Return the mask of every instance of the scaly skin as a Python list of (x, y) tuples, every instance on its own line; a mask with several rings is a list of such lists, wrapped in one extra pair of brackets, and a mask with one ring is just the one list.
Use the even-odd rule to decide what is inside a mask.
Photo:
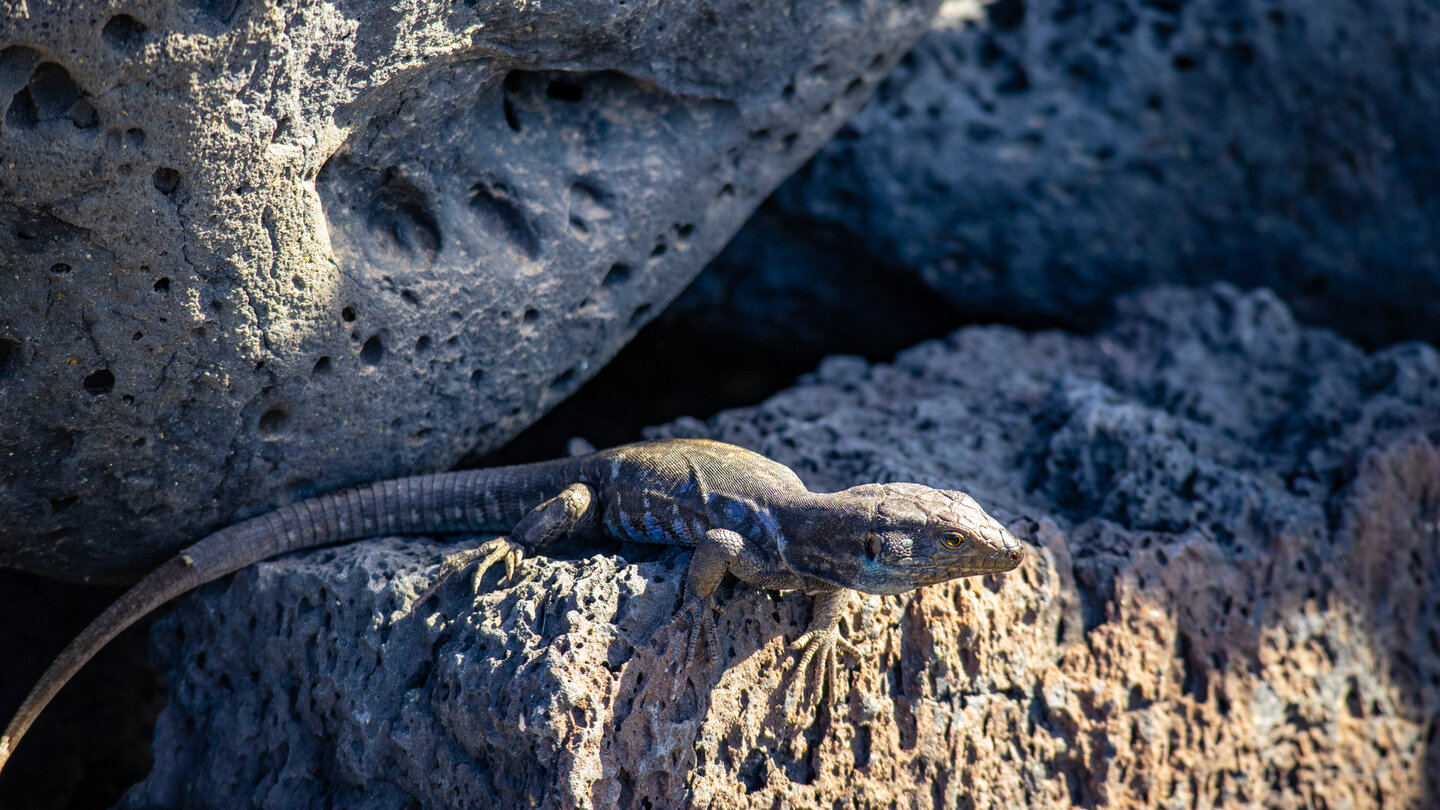
[(802, 651), (801, 673), (815, 661), (832, 690), (838, 646), (849, 646), (840, 636), (837, 622), (855, 593), (895, 594), (960, 577), (1013, 570), (1024, 556), (1020, 542), (966, 494), (910, 484), (863, 485), (835, 493), (810, 493), (791, 469), (743, 448), (709, 440), (675, 439), (632, 444), (572, 459), (397, 479), (315, 497), (226, 528), (192, 545), (145, 577), (82, 632), (46, 671), (0, 737), (0, 769), (41, 710), (74, 674), (118, 633), (164, 603), (207, 582), (278, 554), (379, 535), (503, 531), (511, 533), (446, 559), (437, 582), (477, 562), (476, 578), (502, 559), (510, 573), (524, 555), (565, 534), (695, 547), (687, 575), (685, 611), (693, 621), (686, 659), (693, 659), (702, 638), (713, 661), (720, 660), (712, 597), (726, 574), (764, 588), (803, 591), (816, 596), (811, 623), (794, 646)]

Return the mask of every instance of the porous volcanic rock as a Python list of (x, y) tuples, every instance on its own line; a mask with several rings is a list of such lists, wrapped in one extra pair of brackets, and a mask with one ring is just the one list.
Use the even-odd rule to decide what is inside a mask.
[(807, 621), (808, 598), (736, 585), (722, 589), (722, 664), (677, 671), (686, 636), (672, 621), (687, 553), (633, 549), (527, 560), (515, 585), (472, 593), (458, 580), (419, 602), (446, 547), (427, 540), (382, 539), (265, 562), (183, 600), (151, 635), (173, 695), (159, 722), (155, 769), (122, 806), (570, 807), (1213, 806), (1431, 806), (1440, 796), (1436, 714), (1440, 699), (1440, 352), (1416, 343), (1367, 354), (1327, 331), (1299, 327), (1275, 295), (1160, 288), (1123, 301), (1111, 326), (1091, 337), (972, 327), (904, 352), (889, 366), (840, 357), (762, 405), (654, 431), (737, 441), (793, 466), (814, 489), (905, 479), (968, 490), (1034, 544), (1018, 571), (860, 601), (845, 619), (861, 654), (844, 658), (838, 705), (812, 713), (796, 688), (789, 645)]
[(246, 0), (142, 0), (117, 6), (32, 0), (4, 13), (0, 26), (0, 509), (0, 565), (79, 579), (120, 579), (209, 530), (289, 500), (349, 483), (448, 467), (465, 453), (496, 447), (581, 384), (693, 277), (759, 202), (850, 115), (926, 26), (936, 4), (809, 0), (780, 4), (701, 0), (511, 3), (435, 0), (276, 3)]
[[(849, 256), (922, 279), (974, 320), (1094, 326), (1116, 292), (1140, 284), (1230, 281), (1244, 287), (1270, 286), (1308, 323), (1327, 325), (1371, 347), (1409, 338), (1440, 342), (1440, 193), (1440, 37), (1440, 7), (1428, 0), (1367, 3), (1350, 0), (1125, 0), (1092, 4), (1057, 0), (997, 0), (969, 23), (943, 13), (867, 104), (810, 163), (780, 189), (764, 218), (781, 221), (790, 241), (824, 240)], [(854, 265), (838, 272), (833, 262), (799, 263), (759, 221), (734, 240), (739, 256), (772, 252), (770, 270), (730, 262), (732, 281), (694, 290), (736, 289), (749, 277), (796, 276), (789, 286), (853, 285)], [(768, 315), (782, 329), (797, 319), (787, 310)], [(701, 312), (726, 300), (713, 296), (688, 307)]]

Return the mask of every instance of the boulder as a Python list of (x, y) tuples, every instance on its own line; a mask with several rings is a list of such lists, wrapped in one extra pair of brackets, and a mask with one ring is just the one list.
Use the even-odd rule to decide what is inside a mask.
[(579, 386), (703, 267), (760, 201), (852, 113), (926, 26), (936, 4), (805, 0), (781, 5), (740, 2), (381, 2), (272, 4), (221, 0), (148, 0), (107, 11), (86, 3), (24, 3), (0, 24), (0, 514), (0, 565), (79, 580), (123, 580), (208, 531), (294, 499), (350, 483), (447, 468), (467, 453), (495, 448)]
[(1368, 354), (1328, 331), (1301, 327), (1273, 293), (1161, 288), (1123, 299), (1111, 324), (1092, 337), (976, 326), (911, 349), (884, 366), (838, 356), (765, 404), (655, 429), (653, 436), (706, 436), (744, 444), (790, 465), (816, 490), (904, 479), (967, 490), (1034, 544), (1020, 570), (859, 601), (844, 619), (860, 654), (844, 657), (836, 705), (812, 711), (788, 648), (807, 620), (809, 598), (733, 584), (722, 589), (722, 661), (680, 668), (685, 624), (674, 621), (687, 552), (636, 547), (562, 548), (525, 562), (513, 587), (455, 581), (421, 601), (448, 546), (426, 539), (386, 538), (267, 561), (185, 598), (151, 633), (172, 696), (158, 723), (154, 770), (120, 806), (571, 807), (892, 807), (927, 799), (937, 806), (1431, 806), (1440, 796), (1440, 651), (1433, 630), (1440, 588), (1440, 352), (1415, 343)]
[[(1440, 105), (1440, 8), (1425, 0), (1377, 4), (1337, 0), (1209, 0), (1076, 3), (1059, 0), (1000, 0), (986, 5), (952, 2), (871, 100), (808, 165), (782, 187), (763, 215), (797, 243), (823, 242), (889, 272), (923, 280), (972, 321), (1095, 327), (1117, 291), (1147, 283), (1199, 284), (1223, 278), (1245, 288), (1267, 286), (1287, 301), (1302, 321), (1329, 326), (1370, 347), (1408, 339), (1440, 340), (1433, 304), (1440, 296), (1440, 118), (1430, 113)], [(693, 291), (736, 290), (788, 274), (797, 289), (832, 285), (839, 275), (830, 261), (801, 263), (758, 221), (735, 239), (735, 255), (771, 254), (767, 271), (745, 262), (724, 263), (733, 279)], [(794, 312), (774, 306), (760, 312), (784, 330)], [(686, 305), (702, 312), (728, 300), (710, 295)], [(836, 289), (856, 286), (847, 275)]]

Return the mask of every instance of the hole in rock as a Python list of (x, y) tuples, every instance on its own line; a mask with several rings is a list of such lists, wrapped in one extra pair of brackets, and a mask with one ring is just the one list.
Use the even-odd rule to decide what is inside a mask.
[[(43, 122), (69, 118), (77, 127), (88, 128), (96, 125), (95, 109), (83, 98), (84, 94), (65, 68), (55, 62), (45, 62), (35, 68), (27, 84), (16, 93), (6, 116), (7, 125), (32, 129)], [(13, 49), (7, 49), (5, 53), (10, 54)]]
[(631, 267), (622, 263), (613, 264), (602, 281), (602, 286), (608, 287), (623, 283), (629, 280), (631, 273)]
[(152, 180), (154, 187), (163, 194), (168, 196), (177, 189), (181, 181), (181, 175), (177, 170), (167, 167), (160, 167), (155, 170)]
[(108, 393), (113, 389), (115, 382), (114, 374), (107, 369), (100, 369), (86, 376), (83, 381), (83, 386), (86, 391), (93, 395)]
[(443, 245), (440, 227), (428, 194), (404, 175), (398, 167), (392, 166), (385, 171), (381, 185), (369, 201), (366, 225), (384, 248), (399, 251), (420, 257), (426, 261), (433, 261)]
[(518, 133), (521, 132), (521, 125), (515, 110), (514, 105), (510, 98), (506, 97), (503, 101), (503, 114), (508, 127), (514, 132)]
[(583, 87), (577, 83), (557, 79), (550, 81), (546, 88), (546, 95), (550, 98), (565, 102), (573, 103), (581, 101), (583, 96)]
[(6, 114), (6, 125), (12, 128), (23, 128), (28, 129), (37, 126), (39, 122), (39, 113), (28, 88), (22, 88), (13, 97)]
[(119, 14), (109, 19), (102, 29), (102, 38), (108, 47), (121, 51), (132, 51), (143, 43), (144, 36), (148, 29), (144, 24), (128, 14)]
[(360, 356), (362, 363), (371, 366), (379, 365), (385, 353), (385, 348), (381, 338), (378, 334), (372, 336), (366, 340), (361, 349)]
[(261, 435), (272, 436), (284, 430), (289, 420), (289, 414), (287, 410), (277, 407), (265, 411), (261, 416), (258, 423), (258, 428)]
[(0, 338), (0, 379), (5, 378), (9, 372), (18, 366), (20, 343), (15, 340), (7, 338)]
[(519, 199), (506, 184), (498, 182), (479, 182), (472, 187), (469, 202), (470, 210), (484, 229), (512, 245), (528, 258), (535, 258), (540, 252), (540, 239), (533, 226), (521, 208)]

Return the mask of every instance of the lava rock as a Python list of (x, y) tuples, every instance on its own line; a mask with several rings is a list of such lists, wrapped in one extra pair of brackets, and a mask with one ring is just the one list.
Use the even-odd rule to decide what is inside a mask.
[(642, 550), (528, 559), (512, 587), (488, 579), (478, 596), (461, 577), (421, 600), (447, 547), (427, 540), (381, 539), (264, 562), (186, 598), (151, 633), (172, 696), (158, 723), (155, 769), (121, 806), (586, 807), (908, 806), (921, 795), (941, 806), (1115, 806), (1252, 804), (1429, 806), (1440, 796), (1440, 752), (1435, 745), (1440, 659), (1432, 622), (1440, 602), (1440, 352), (1415, 343), (1368, 354), (1328, 331), (1300, 327), (1273, 293), (1160, 289), (1122, 300), (1113, 323), (1093, 337), (976, 326), (906, 351), (886, 366), (838, 356), (766, 404), (656, 429), (654, 436), (704, 436), (742, 443), (790, 465), (816, 490), (902, 479), (967, 490), (1035, 545), (1018, 571), (859, 600), (844, 620), (861, 653), (844, 658), (835, 707), (811, 712), (788, 645), (806, 623), (808, 597), (737, 586), (722, 588), (722, 661), (680, 668), (686, 624), (670, 619), (679, 602), (686, 552)]
[(740, 2), (382, 2), (271, 4), (217, 0), (143, 0), (117, 14), (86, 3), (31, 3), (0, 26), (0, 502), (0, 565), (80, 580), (121, 580), (209, 530), (295, 499), (351, 483), (449, 467), (465, 454), (498, 446), (581, 384), (700, 270), (759, 202), (854, 111), (928, 23), (936, 3), (882, 4), (805, 0), (781, 6)]
[[(1243, 287), (1272, 287), (1305, 322), (1329, 326), (1370, 347), (1408, 339), (1440, 340), (1434, 304), (1440, 295), (1440, 118), (1440, 41), (1440, 8), (1425, 0), (1375, 4), (1336, 0), (1202, 0), (1087, 4), (1052, 0), (1002, 0), (983, 6), (957, 2), (903, 60), (866, 107), (777, 194), (769, 217), (797, 242), (823, 240), (849, 255), (874, 256), (886, 271), (920, 278), (973, 321), (1094, 328), (1117, 291), (1148, 283), (1198, 284), (1223, 278)], [(769, 272), (725, 263), (737, 280), (694, 290), (732, 289), (751, 276), (791, 275), (795, 288), (832, 284), (834, 262), (796, 264), (763, 223), (755, 223), (734, 240), (738, 256), (771, 251)], [(783, 329), (795, 316), (774, 306), (760, 312)], [(726, 302), (714, 295), (690, 304), (699, 310)], [(979, 19), (956, 16), (969, 7)]]

